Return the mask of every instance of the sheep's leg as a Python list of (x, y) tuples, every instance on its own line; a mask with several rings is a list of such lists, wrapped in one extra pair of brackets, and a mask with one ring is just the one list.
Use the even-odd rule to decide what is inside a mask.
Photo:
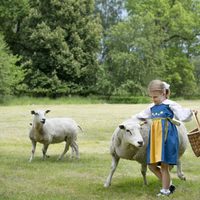
[(36, 148), (36, 144), (37, 142), (33, 140), (31, 140), (32, 144), (32, 147), (31, 156), (29, 160), (30, 163), (34, 157), (35, 150)]
[(76, 141), (72, 142), (72, 149), (74, 154), (74, 150), (75, 151), (77, 160), (79, 157), (79, 148), (76, 142), (74, 142)]
[(44, 144), (43, 147), (42, 151), (43, 155), (43, 159), (44, 161), (47, 156), (46, 154), (49, 144)]
[(63, 158), (65, 154), (66, 154), (69, 149), (69, 141), (66, 141), (65, 147), (63, 153), (59, 156), (58, 160), (64, 159)]
[(72, 144), (71, 147), (71, 158), (75, 157), (74, 156), (75, 150)]
[(147, 171), (147, 164), (141, 164), (141, 173), (143, 177), (144, 185), (147, 185), (146, 173)]
[(110, 186), (111, 184), (112, 177), (116, 169), (120, 159), (119, 157), (112, 156), (112, 161), (110, 174), (108, 176), (105, 183), (104, 182), (104, 187), (106, 187), (106, 188)]
[(185, 178), (184, 174), (182, 170), (182, 167), (180, 159), (178, 159), (177, 164), (177, 176), (182, 180), (186, 180), (186, 176)]

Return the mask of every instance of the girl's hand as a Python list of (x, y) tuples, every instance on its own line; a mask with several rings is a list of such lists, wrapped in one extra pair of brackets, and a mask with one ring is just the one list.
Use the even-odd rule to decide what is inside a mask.
[(193, 113), (197, 116), (198, 111), (196, 110), (192, 110)]

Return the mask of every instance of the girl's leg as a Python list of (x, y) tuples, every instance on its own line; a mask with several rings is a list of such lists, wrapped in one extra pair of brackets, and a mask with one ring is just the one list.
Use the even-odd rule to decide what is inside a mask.
[(149, 164), (148, 166), (151, 171), (158, 177), (158, 179), (162, 181), (162, 177), (161, 170), (157, 165), (157, 163), (153, 164)]
[(169, 170), (169, 165), (165, 163), (161, 163), (161, 170), (162, 184), (162, 188), (165, 189), (169, 189), (170, 185), (170, 180), (171, 182)]

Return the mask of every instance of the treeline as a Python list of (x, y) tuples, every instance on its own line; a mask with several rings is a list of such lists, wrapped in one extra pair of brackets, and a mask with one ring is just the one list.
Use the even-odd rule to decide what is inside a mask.
[(171, 84), (172, 96), (192, 97), (200, 95), (200, 14), (200, 1), (194, 0), (80, 0), (1, 0), (0, 9), (0, 94), (1, 98), (7, 95), (45, 97), (55, 97), (71, 95), (79, 95), (86, 96), (90, 95), (117, 96), (146, 96), (146, 88), (149, 81), (156, 78), (164, 80)]

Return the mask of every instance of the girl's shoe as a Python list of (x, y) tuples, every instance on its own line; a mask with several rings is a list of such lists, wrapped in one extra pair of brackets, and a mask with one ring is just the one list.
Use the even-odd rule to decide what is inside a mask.
[(168, 196), (172, 193), (171, 192), (170, 190), (166, 191), (164, 191), (161, 189), (159, 193), (157, 194), (158, 198), (160, 196)]
[(172, 194), (176, 189), (177, 188), (173, 185), (170, 185), (169, 189)]

